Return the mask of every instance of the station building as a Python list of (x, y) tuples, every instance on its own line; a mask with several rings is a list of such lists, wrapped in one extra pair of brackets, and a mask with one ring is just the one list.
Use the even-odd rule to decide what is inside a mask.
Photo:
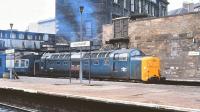
[(14, 29), (11, 34), (11, 30), (0, 30), (0, 50), (3, 50), (11, 48), (18, 50), (30, 50), (32, 51), (37, 50), (41, 50), (42, 44), (42, 43), (46, 42), (51, 43), (53, 43), (55, 39), (55, 35), (53, 34), (38, 33), (30, 32), (15, 31)]
[(82, 14), (83, 20), (82, 24), (83, 28), (83, 40), (93, 40), (93, 39), (102, 41), (101, 40), (102, 36), (102, 25), (112, 23), (112, 19), (125, 16), (134, 19), (148, 17), (155, 17), (166, 16), (167, 14), (167, 8), (168, 4), (169, 4), (167, 0), (56, 0), (56, 23), (57, 35), (65, 37), (66, 40), (72, 41), (76, 41), (80, 40), (80, 30), (81, 18), (80, 9), (79, 11), (80, 6), (84, 6), (83, 16)]

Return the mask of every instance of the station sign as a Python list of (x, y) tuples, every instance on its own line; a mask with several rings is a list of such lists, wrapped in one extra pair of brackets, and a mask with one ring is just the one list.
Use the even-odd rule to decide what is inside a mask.
[(10, 68), (8, 69), (14, 68), (14, 63), (15, 57), (14, 52), (15, 54), (15, 49), (8, 49), (10, 50), (5, 50), (6, 58), (6, 68)]
[(191, 56), (199, 56), (200, 54), (200, 52), (194, 51), (189, 51), (188, 55)]
[(91, 43), (90, 41), (83, 41), (79, 42), (72, 42), (70, 45), (70, 47), (88, 47), (92, 44)]
[(8, 49), (10, 50), (5, 50), (5, 53), (8, 54), (14, 54), (15, 53), (15, 49)]

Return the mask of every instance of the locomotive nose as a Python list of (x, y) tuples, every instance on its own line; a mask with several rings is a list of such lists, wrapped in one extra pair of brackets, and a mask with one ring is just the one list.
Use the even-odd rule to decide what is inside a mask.
[(144, 81), (155, 80), (159, 80), (160, 78), (160, 59), (156, 57), (144, 57), (142, 60), (142, 80)]

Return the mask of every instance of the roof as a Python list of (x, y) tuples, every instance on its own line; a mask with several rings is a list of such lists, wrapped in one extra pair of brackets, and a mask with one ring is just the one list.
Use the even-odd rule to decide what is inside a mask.
[(38, 24), (42, 24), (50, 22), (54, 22), (55, 20), (55, 18), (51, 18), (53, 19), (48, 19), (39, 21)]
[(189, 13), (189, 11), (187, 9), (183, 8), (178, 8), (180, 9), (176, 9), (169, 12), (168, 15), (177, 15)]

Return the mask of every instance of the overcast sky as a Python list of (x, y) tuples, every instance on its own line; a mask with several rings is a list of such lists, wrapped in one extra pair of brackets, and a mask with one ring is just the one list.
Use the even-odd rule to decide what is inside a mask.
[[(12, 23), (14, 23), (14, 25), (13, 29), (24, 30), (27, 28), (28, 24), (36, 22), (40, 20), (42, 20), (55, 17), (55, 0), (0, 0), (0, 29), (8, 29), (10, 28), (9, 24)], [(170, 10), (174, 9), (179, 8), (181, 7), (183, 2), (186, 1), (191, 1), (193, 0), (189, 0), (167, 0), (170, 2), (169, 9)], [(194, 0), (192, 1), (194, 2), (198, 1), (200, 0)]]

